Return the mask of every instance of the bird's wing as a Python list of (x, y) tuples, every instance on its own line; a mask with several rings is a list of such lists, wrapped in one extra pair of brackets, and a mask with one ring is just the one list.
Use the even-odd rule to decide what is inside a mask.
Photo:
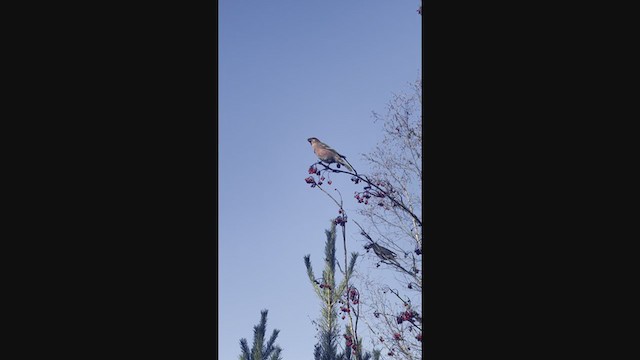
[(394, 252), (384, 247), (377, 244), (374, 244), (374, 246), (378, 248), (380, 251), (386, 255), (394, 257), (398, 256), (394, 253)]
[(343, 155), (338, 152), (334, 149), (328, 145), (324, 143), (320, 142), (321, 146), (325, 149), (331, 151), (335, 153), (341, 157), (346, 159), (346, 156)]

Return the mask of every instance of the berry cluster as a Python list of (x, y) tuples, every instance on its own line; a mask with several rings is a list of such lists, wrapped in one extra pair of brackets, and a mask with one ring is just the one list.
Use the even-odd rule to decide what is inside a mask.
[(343, 335), (346, 341), (346, 345), (347, 347), (351, 347), (354, 352), (357, 352), (357, 346), (354, 342), (352, 336), (348, 334), (345, 334)]
[(334, 221), (336, 225), (339, 225), (344, 226), (346, 224), (347, 220), (346, 216), (338, 216)]
[[(373, 189), (369, 186), (365, 186), (364, 191), (360, 192), (355, 192), (354, 196), (358, 203), (364, 203), (366, 206), (369, 202), (369, 198), (370, 199), (373, 197), (382, 199), (385, 198), (385, 194), (383, 192), (376, 190), (371, 190)], [(381, 201), (377, 203), (380, 206), (384, 206), (384, 202)]]
[(354, 287), (350, 287), (349, 294), (349, 298), (352, 302), (354, 304), (358, 304), (359, 302), (359, 294), (358, 290)]
[(316, 280), (313, 281), (321, 288), (327, 289), (331, 289), (331, 286), (329, 284), (321, 283), (320, 281)]
[(351, 336), (352, 335), (344, 334), (344, 339), (345, 337), (347, 347), (351, 347), (353, 344), (353, 340)]
[(393, 338), (394, 336), (394, 340), (400, 340), (402, 337), (400, 333), (394, 333)]
[(397, 315), (397, 324), (401, 324), (405, 321), (406, 321), (413, 323), (417, 317), (418, 318), (419, 318), (419, 314), (415, 311), (411, 310), (407, 310), (399, 315), (398, 317)]
[(312, 188), (316, 186), (316, 182), (314, 178), (312, 176), (308, 176), (310, 177), (305, 178), (306, 183), (311, 184), (311, 186)]
[[(311, 187), (316, 187), (314, 186), (322, 185), (324, 180), (326, 179), (325, 177), (321, 175), (323, 170), (324, 171), (328, 171), (325, 169), (319, 170), (316, 165), (317, 164), (314, 164), (309, 167), (308, 172), (309, 174), (318, 176), (319, 177), (317, 181), (311, 176), (308, 177), (304, 180), (308, 183), (311, 184)], [(326, 182), (331, 186), (332, 182), (329, 178)]]
[(422, 333), (419, 333), (416, 337), (416, 338), (418, 341), (422, 341)]
[[(355, 192), (354, 196), (358, 203), (364, 203), (366, 206), (372, 198), (378, 198), (379, 200), (377, 203), (378, 206), (383, 207), (387, 210), (389, 210), (389, 205), (394, 207), (396, 206), (395, 202), (391, 201), (387, 204), (382, 200), (387, 197), (387, 194), (393, 194), (396, 192), (392, 186), (388, 181), (377, 181), (372, 183), (379, 188), (374, 190), (370, 185), (366, 185), (363, 189), (363, 191)], [(357, 184), (360, 179), (356, 178), (350, 179)]]

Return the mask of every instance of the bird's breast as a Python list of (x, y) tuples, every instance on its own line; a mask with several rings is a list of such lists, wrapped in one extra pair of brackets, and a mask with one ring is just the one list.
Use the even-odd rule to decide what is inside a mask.
[(315, 153), (319, 159), (326, 162), (330, 162), (334, 161), (334, 154), (330, 151), (323, 149), (317, 149), (316, 148)]

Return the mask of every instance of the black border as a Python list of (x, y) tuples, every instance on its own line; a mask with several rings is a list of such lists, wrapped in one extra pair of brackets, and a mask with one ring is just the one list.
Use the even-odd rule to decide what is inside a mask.
[(22, 146), (36, 155), (26, 163), (34, 170), (31, 187), (20, 193), (30, 196), (23, 202), (35, 216), (26, 229), (39, 232), (23, 242), (30, 265), (21, 264), (24, 286), (32, 290), (26, 310), (20, 312), (20, 322), (35, 338), (28, 350), (73, 357), (217, 359), (217, 135), (217, 2), (161, 3), (112, 2), (108, 4), (85, 4), (31, 12), (36, 20), (23, 24), (24, 46), (33, 51), (22, 82), (34, 96), (25, 111), (38, 111), (23, 123), (28, 126), (32, 141)]
[(425, 4), (423, 11), (424, 125), (424, 158), (425, 280), (425, 358), (452, 359), (474, 357), (504, 358), (549, 357), (557, 353), (559, 348), (575, 353), (582, 347), (572, 337), (588, 328), (576, 329), (576, 324), (585, 324), (576, 310), (585, 299), (570, 300), (580, 257), (575, 253), (584, 246), (578, 239), (586, 239), (584, 209), (575, 209), (594, 188), (585, 191), (579, 186), (589, 177), (577, 177), (572, 172), (578, 161), (577, 133), (590, 122), (589, 108), (596, 102), (586, 103), (584, 76), (595, 68), (580, 67), (590, 55), (573, 54), (572, 49), (582, 40), (576, 34), (586, 28), (576, 23), (571, 9), (509, 4), (466, 3), (447, 10), (437, 4)]

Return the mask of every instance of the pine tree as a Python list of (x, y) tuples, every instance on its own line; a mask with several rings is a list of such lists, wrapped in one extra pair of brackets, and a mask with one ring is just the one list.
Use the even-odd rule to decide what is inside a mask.
[[(321, 316), (318, 322), (319, 330), (319, 340), (314, 349), (314, 360), (346, 360), (351, 359), (351, 349), (347, 348), (339, 355), (337, 351), (339, 332), (338, 318), (336, 308), (338, 303), (345, 291), (349, 280), (352, 274), (358, 256), (357, 252), (352, 254), (343, 279), (336, 288), (335, 270), (336, 266), (336, 222), (331, 220), (331, 226), (329, 230), (325, 230), (326, 239), (325, 250), (325, 267), (322, 274), (322, 278), (321, 282), (317, 280), (313, 272), (310, 260), (310, 255), (304, 256), (304, 261), (308, 275), (316, 293), (322, 302)], [(358, 359), (366, 360), (371, 356), (368, 353)], [(350, 333), (347, 327), (347, 333)]]
[(266, 332), (266, 326), (268, 310), (261, 310), (261, 319), (259, 324), (254, 327), (254, 339), (252, 348), (249, 349), (247, 341), (245, 338), (240, 339), (240, 345), (242, 353), (239, 357), (240, 360), (282, 360), (280, 354), (282, 350), (280, 347), (274, 344), (280, 330), (274, 328), (272, 335), (265, 345), (264, 341)]

